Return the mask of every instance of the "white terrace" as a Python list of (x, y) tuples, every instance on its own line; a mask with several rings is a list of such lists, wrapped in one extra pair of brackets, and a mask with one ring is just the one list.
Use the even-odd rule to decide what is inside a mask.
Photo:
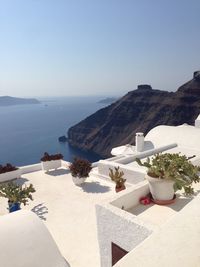
[[(31, 210), (37, 214), (47, 227), (58, 246), (62, 254), (73, 267), (95, 266), (96, 267), (100, 266), (100, 261), (97, 236), (97, 229), (95, 211), (95, 204), (104, 203), (114, 194), (114, 184), (108, 182), (91, 176), (82, 187), (76, 186), (73, 184), (71, 176), (66, 168), (61, 168), (54, 171), (50, 171), (48, 174), (43, 172), (42, 170), (24, 174), (19, 179), (19, 183), (32, 183), (36, 190), (33, 196), (35, 201), (30, 201), (30, 204), (24, 207), (23, 210)], [(0, 198), (1, 215), (8, 213), (7, 208), (7, 200)]]
[[(132, 155), (120, 155), (107, 160), (100, 161), (95, 164), (90, 176), (83, 186), (75, 186), (72, 181), (67, 162), (62, 161), (62, 168), (46, 173), (41, 170), (41, 164), (21, 167), (21, 177), (17, 182), (27, 184), (31, 183), (35, 186), (34, 201), (22, 209), (32, 211), (40, 218), (33, 217), (25, 214), (21, 211), (0, 218), (0, 267), (62, 267), (67, 266), (60, 257), (59, 250), (72, 267), (109, 267), (114, 266), (113, 255), (116, 248), (128, 254), (116, 263), (116, 267), (147, 267), (168, 266), (177, 267), (182, 266), (198, 267), (200, 262), (199, 241), (200, 230), (199, 195), (200, 185), (195, 185), (195, 196), (191, 198), (186, 198), (181, 191), (177, 196), (176, 203), (166, 206), (150, 205), (146, 207), (139, 204), (140, 197), (146, 195), (149, 191), (148, 185), (144, 178), (146, 170), (137, 166), (135, 162), (136, 157), (143, 159), (158, 152), (181, 152), (189, 156), (194, 156), (191, 160), (194, 164), (200, 165), (200, 127), (196, 120), (196, 127), (187, 125), (175, 127), (161, 126), (152, 129), (145, 138), (144, 143), (132, 148)], [(108, 178), (109, 169), (119, 165), (124, 172), (127, 179), (127, 189), (116, 194), (114, 189), (114, 185)], [(44, 223), (58, 246), (59, 251), (53, 253), (53, 243), (49, 249), (50, 238), (45, 237), (43, 223)], [(6, 200), (0, 198), (0, 215), (8, 214)], [(37, 236), (41, 231), (41, 242), (36, 246), (31, 244), (33, 230)], [(41, 246), (41, 258), (31, 261), (36, 249), (39, 254)], [(139, 133), (138, 140), (142, 141), (143, 136)], [(19, 235), (13, 239), (14, 234), (10, 229)], [(51, 262), (57, 257), (56, 265)], [(44, 258), (49, 258), (49, 263), (47, 264)], [(17, 261), (19, 257), (23, 264)], [(27, 233), (29, 226), (31, 233)], [(39, 219), (42, 223), (38, 223)]]

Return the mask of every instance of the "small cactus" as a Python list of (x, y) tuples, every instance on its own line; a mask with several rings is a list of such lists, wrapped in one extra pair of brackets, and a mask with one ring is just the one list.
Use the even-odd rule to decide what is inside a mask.
[(120, 171), (119, 165), (118, 167), (114, 167), (114, 170), (113, 170), (109, 168), (110, 172), (109, 171), (109, 176), (113, 182), (114, 181), (116, 184), (116, 188), (120, 188), (120, 187), (124, 186), (124, 184), (126, 181), (127, 180), (123, 178), (124, 174), (124, 172), (122, 171)]

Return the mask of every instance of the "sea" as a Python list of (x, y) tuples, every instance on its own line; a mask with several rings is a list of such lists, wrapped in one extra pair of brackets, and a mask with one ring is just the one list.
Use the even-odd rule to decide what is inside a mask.
[(56, 97), (54, 98), (36, 98), (42, 103), (38, 104), (20, 105), (0, 107), (0, 164), (10, 163), (17, 166), (21, 166), (38, 163), (44, 152), (48, 152), (49, 154), (62, 153), (65, 161), (71, 161), (76, 156), (89, 159), (87, 160), (94, 162), (100, 159), (100, 156), (89, 152), (84, 152), (78, 149), (72, 147), (67, 143), (59, 143), (58, 138), (63, 135), (67, 135), (67, 130), (72, 126), (79, 122), (83, 119), (107, 105), (98, 102), (103, 98), (101, 97)]

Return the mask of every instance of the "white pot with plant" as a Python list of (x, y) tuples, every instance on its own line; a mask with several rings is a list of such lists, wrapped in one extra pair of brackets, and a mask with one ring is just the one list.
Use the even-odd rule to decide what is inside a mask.
[(47, 171), (51, 170), (52, 169), (57, 169), (61, 167), (61, 160), (63, 159), (63, 155), (61, 154), (59, 154), (49, 155), (46, 151), (41, 159), (42, 169), (42, 170)]
[(90, 172), (92, 168), (92, 166), (90, 162), (88, 160), (80, 158), (74, 158), (73, 162), (71, 163), (69, 167), (72, 177), (72, 179), (75, 185), (79, 185), (83, 184), (89, 175)]
[(0, 182), (3, 182), (15, 179), (20, 178), (21, 173), (20, 169), (14, 166), (9, 163), (8, 163), (4, 166), (0, 165)]
[(141, 166), (147, 167), (147, 172), (146, 179), (148, 180), (149, 184), (150, 191), (154, 200), (167, 201), (172, 200), (176, 191), (179, 190), (184, 189), (186, 195), (195, 193), (192, 186), (193, 182), (195, 183), (200, 182), (199, 172), (200, 170), (199, 166), (194, 166), (185, 155), (181, 155), (178, 153), (170, 154), (172, 153), (166, 153), (164, 154), (160, 153), (152, 157), (152, 159), (148, 158), (144, 163), (140, 159), (136, 159), (137, 163)]

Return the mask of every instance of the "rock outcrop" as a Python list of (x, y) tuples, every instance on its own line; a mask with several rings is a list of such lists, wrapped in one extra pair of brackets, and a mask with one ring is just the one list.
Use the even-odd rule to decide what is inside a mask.
[(136, 132), (142, 132), (146, 133), (155, 126), (163, 124), (168, 125), (179, 125), (184, 123), (193, 124), (200, 111), (200, 72), (195, 72), (193, 79), (183, 85), (175, 92), (170, 92), (152, 89), (150, 85), (139, 85), (137, 89), (128, 93), (123, 97), (114, 103), (98, 111), (82, 121), (68, 130), (68, 140), (71, 145), (87, 151), (92, 151), (104, 157), (110, 156), (110, 152), (113, 147), (129, 143), (134, 143), (135, 135)]
[(67, 142), (67, 140), (68, 140), (66, 136), (60, 136), (58, 139), (59, 142)]

